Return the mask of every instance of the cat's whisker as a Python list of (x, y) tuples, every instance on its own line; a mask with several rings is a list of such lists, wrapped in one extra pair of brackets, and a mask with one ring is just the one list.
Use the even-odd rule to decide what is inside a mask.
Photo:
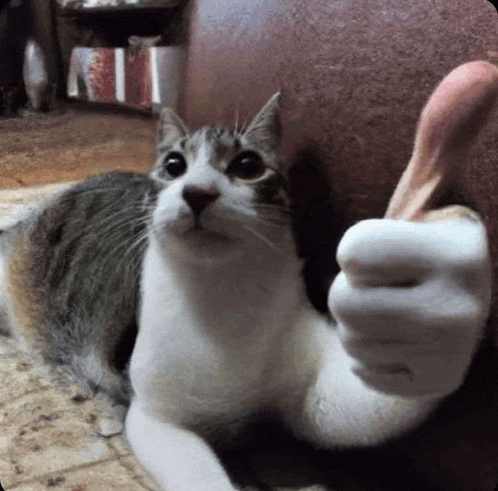
[(260, 223), (280, 228), (280, 227), (289, 225), (289, 220), (285, 217), (286, 218), (279, 216), (271, 216), (265, 215), (263, 216), (260, 215), (253, 217), (253, 221), (254, 220)]
[[(123, 255), (121, 259), (124, 259), (131, 249), (135, 246), (137, 242), (139, 242), (145, 238), (143, 237), (147, 237), (147, 232), (144, 230), (138, 232), (133, 235), (131, 244), (128, 246)], [(130, 241), (128, 240), (131, 238), (127, 235), (123, 235), (122, 238), (124, 239), (125, 243)], [(122, 246), (124, 241), (120, 241), (116, 243), (118, 246)], [(111, 248), (111, 251), (115, 253), (117, 252), (117, 248), (113, 250)], [(115, 235), (119, 238), (117, 234)]]
[[(147, 245), (147, 236), (142, 236), (129, 246), (120, 259), (117, 265), (113, 267), (113, 271), (107, 283), (112, 285), (115, 278), (121, 283), (123, 279), (129, 280), (134, 284), (139, 281), (143, 256)], [(101, 266), (101, 272), (103, 271), (108, 263), (105, 260)], [(131, 259), (125, 266), (123, 263), (131, 253)], [(109, 258), (111, 265), (113, 258)]]
[[(151, 211), (155, 208), (155, 204), (153, 203), (148, 204), (141, 201), (127, 202), (126, 198), (121, 199), (116, 202), (110, 204), (100, 210), (99, 211), (98, 215), (102, 215), (107, 220), (112, 220), (114, 216), (122, 214), (126, 214), (128, 211), (133, 210), (143, 211), (144, 215), (149, 211)], [(106, 214), (107, 209), (116, 207), (116, 206), (120, 201), (124, 202), (122, 208), (118, 210), (111, 215)]]
[(284, 205), (283, 205), (275, 203), (255, 203), (254, 206), (258, 208), (288, 208)]
[(272, 248), (272, 249), (280, 251), (280, 248), (270, 240), (259, 232), (258, 232), (248, 225), (244, 223), (243, 227), (250, 232), (255, 236)]
[[(130, 218), (129, 215), (130, 208), (117, 212), (105, 218), (99, 222), (95, 223), (95, 229), (100, 233), (104, 233), (108, 230), (116, 231), (122, 228), (117, 226), (123, 224), (125, 225), (136, 226), (142, 225), (146, 226), (148, 221), (147, 214), (145, 211), (142, 216), (134, 217)], [(116, 218), (123, 216), (118, 220)]]
[[(95, 195), (95, 196), (104, 194), (106, 195), (115, 191), (122, 191), (122, 188), (118, 187), (105, 187), (107, 188), (99, 189), (81, 190), (74, 193), (76, 198), (85, 197)], [(123, 202), (127, 200), (126, 192), (121, 195), (118, 199), (123, 199)], [(138, 201), (138, 203), (142, 203), (142, 201)]]
[(258, 204), (253, 206), (256, 210), (266, 213), (269, 211), (274, 213), (273, 214), (283, 215), (287, 216), (291, 215), (291, 211), (286, 206), (280, 205), (272, 205)]
[(253, 205), (257, 208), (265, 208), (280, 209), (284, 209), (288, 210), (289, 209), (287, 205), (280, 204), (276, 203), (256, 203)]
[(113, 222), (106, 223), (102, 222), (98, 225), (95, 228), (98, 233), (104, 235), (107, 231), (111, 231), (113, 233), (109, 236), (105, 236), (108, 238), (118, 232), (122, 230), (129, 232), (131, 228), (138, 227), (141, 225), (146, 226), (146, 217), (143, 217), (132, 219), (128, 217), (124, 217), (118, 220), (117, 221), (115, 216)]
[(119, 271), (121, 264), (130, 253), (133, 253), (131, 261), (126, 268), (126, 274), (128, 278), (131, 271), (137, 280), (140, 273), (142, 260), (148, 243), (148, 234), (145, 232), (141, 233), (127, 249), (121, 258), (116, 268), (116, 271)]
[[(134, 209), (132, 205), (110, 215), (103, 215), (102, 219), (94, 218), (95, 222), (91, 226), (93, 231), (103, 235), (108, 231), (114, 232), (110, 235), (106, 236), (106, 240), (115, 235), (121, 230), (128, 231), (130, 227), (139, 227), (142, 223), (145, 227), (147, 224), (147, 218), (148, 214), (147, 210), (143, 210), (143, 216), (129, 218), (129, 212)], [(85, 223), (83, 227), (87, 227)], [(118, 217), (123, 217), (119, 219)]]
[[(100, 273), (106, 268), (107, 264), (112, 264), (117, 250), (124, 244), (132, 240), (132, 244), (127, 249), (117, 265), (113, 267), (113, 271), (118, 274), (122, 262), (130, 251), (134, 248), (135, 244), (147, 237), (146, 217), (141, 217), (129, 218), (123, 219), (118, 222), (114, 221), (104, 226), (96, 227), (96, 230), (108, 246), (108, 252), (103, 255), (103, 261), (101, 262)], [(140, 227), (138, 226), (143, 225), (141, 230), (136, 231), (130, 236), (131, 228)], [(105, 235), (108, 230), (110, 234)]]
[(238, 129), (239, 113), (239, 107), (237, 104), (236, 108), (235, 123), (234, 132), (237, 133), (238, 133)]
[[(123, 250), (123, 246), (125, 246), (132, 241), (137, 237), (144, 235), (147, 232), (143, 231), (136, 232), (132, 234), (126, 233), (126, 231), (118, 232), (106, 237), (102, 239), (109, 245), (106, 252), (106, 262), (108, 258), (111, 263), (115, 260), (116, 254)], [(105, 261), (102, 266), (105, 267)]]
[(244, 121), (244, 122), (240, 128), (239, 132), (242, 136), (246, 131), (248, 126), (248, 122), (246, 118)]
[[(119, 246), (130, 242), (131, 238), (131, 243), (129, 247), (132, 247), (138, 240), (144, 238), (142, 237), (147, 237), (147, 231), (145, 227), (141, 230), (137, 231), (130, 237), (129, 233), (119, 231), (106, 237), (106, 240), (111, 239), (117, 238), (116, 245)], [(112, 250), (113, 241), (109, 241), (110, 245), (111, 245), (110, 249)]]

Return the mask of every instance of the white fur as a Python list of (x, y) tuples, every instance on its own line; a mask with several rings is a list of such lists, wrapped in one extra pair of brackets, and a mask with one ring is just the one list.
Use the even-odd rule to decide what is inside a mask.
[[(205, 226), (226, 237), (226, 243), (208, 235), (185, 240), (185, 233), (192, 225), (188, 211), (178, 197), (182, 183), (163, 191), (154, 219), (154, 229), (143, 267), (140, 327), (129, 370), (135, 394), (127, 419), (127, 433), (137, 455), (161, 488), (170, 491), (234, 491), (234, 486), (203, 437), (206, 428), (224, 433), (252, 412), (265, 411), (280, 414), (297, 434), (322, 446), (370, 445), (404, 432), (421, 421), (444, 396), (459, 387), (482, 330), (489, 307), (489, 260), (484, 229), (479, 223), (456, 219), (448, 225), (407, 224), (390, 220), (362, 222), (347, 233), (339, 247), (339, 260), (344, 269), (330, 290), (329, 303), (339, 323), (334, 326), (312, 311), (305, 298), (298, 261), (289, 234), (272, 232), (277, 249), (245, 231), (251, 219), (249, 213), (230, 218), (230, 202), (216, 201), (202, 214)], [(212, 261), (199, 260), (197, 250), (204, 246)], [(223, 179), (214, 176), (210, 185), (223, 186)], [(234, 202), (243, 207), (245, 197), (241, 196)], [(231, 247), (238, 254), (225, 254)]]

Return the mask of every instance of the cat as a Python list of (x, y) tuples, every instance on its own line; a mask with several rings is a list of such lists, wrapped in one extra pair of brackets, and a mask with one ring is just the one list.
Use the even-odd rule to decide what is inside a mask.
[(47, 207), (35, 209), (3, 234), (4, 272), (7, 280), (5, 292), (11, 303), (6, 306), (11, 331), (27, 350), (33, 349), (49, 362), (71, 367), (81, 379), (88, 379), (91, 388), (100, 388), (118, 402), (126, 404), (130, 397), (129, 383), (123, 371), (136, 333), (136, 315), (138, 306), (139, 272), (144, 250), (147, 242), (146, 231), (148, 214), (155, 201), (159, 188), (156, 182), (146, 175), (116, 172), (112, 172), (101, 176), (94, 176), (66, 190)]
[[(66, 191), (3, 234), (3, 300), (13, 334), (28, 348), (33, 348), (50, 362), (65, 364), (119, 401), (131, 402), (126, 419), (126, 434), (137, 456), (160, 488), (169, 491), (232, 491), (237, 490), (208, 441), (236, 437), (239, 428), (263, 415), (280, 418), (298, 437), (327, 448), (378, 443), (408, 430), (426, 418), (442, 399), (461, 384), (485, 322), (489, 298), (487, 241), (484, 227), (475, 217), (432, 223), (414, 223), (397, 220), (367, 220), (350, 228), (340, 243), (337, 257), (342, 270), (330, 288), (328, 301), (332, 318), (316, 312), (308, 301), (292, 231), (288, 180), (289, 164), (281, 157), (280, 95), (274, 95), (244, 131), (207, 126), (192, 133), (171, 109), (162, 110), (157, 135), (157, 159), (149, 175), (114, 173), (89, 179)], [(446, 251), (459, 251), (452, 262)]]

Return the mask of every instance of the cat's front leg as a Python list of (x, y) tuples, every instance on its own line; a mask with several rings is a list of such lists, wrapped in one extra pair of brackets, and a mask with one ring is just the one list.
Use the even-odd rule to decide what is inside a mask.
[(426, 223), (409, 222), (398, 220), (367, 220), (352, 227), (345, 235), (338, 248), (338, 260), (342, 270), (329, 291), (329, 306), (338, 323), (338, 333), (344, 349), (353, 360), (353, 372), (368, 386), (383, 393), (407, 396), (442, 397), (452, 392), (461, 385), (482, 334), (489, 312), (491, 294), (490, 263), (485, 227), (477, 217), (454, 216), (443, 220)]
[(162, 490), (169, 491), (237, 491), (233, 485), (214, 452), (202, 438), (193, 432), (155, 416), (134, 400), (131, 405), (126, 420), (126, 430), (127, 436), (138, 458)]

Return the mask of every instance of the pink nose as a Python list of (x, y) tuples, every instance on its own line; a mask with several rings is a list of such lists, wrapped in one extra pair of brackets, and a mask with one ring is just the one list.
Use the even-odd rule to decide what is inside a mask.
[(209, 188), (203, 188), (192, 185), (188, 185), (184, 187), (182, 192), (182, 196), (185, 201), (191, 209), (195, 216), (199, 216), (206, 207), (217, 199), (220, 195), (219, 190), (213, 187)]

